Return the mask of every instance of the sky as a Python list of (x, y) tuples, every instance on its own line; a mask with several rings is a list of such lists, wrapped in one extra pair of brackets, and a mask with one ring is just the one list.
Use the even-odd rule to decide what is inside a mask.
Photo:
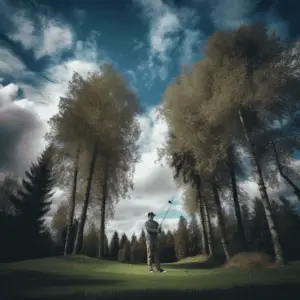
[[(233, 29), (242, 24), (263, 21), (270, 30), (275, 29), (280, 38), (286, 40), (298, 38), (300, 33), (299, 19), (300, 11), (300, 2), (296, 0), (194, 0), (178, 1), (148, 0), (42, 0), (36, 1), (0, 0), (0, 178), (10, 173), (22, 177), (25, 170), (43, 149), (45, 145), (43, 137), (48, 129), (47, 121), (57, 110), (59, 99), (67, 91), (68, 83), (74, 71), (84, 76), (89, 72), (98, 71), (103, 63), (109, 61), (127, 78), (130, 85), (136, 92), (146, 110), (138, 118), (142, 131), (140, 142), (141, 160), (136, 166), (134, 181), (135, 190), (130, 193), (130, 199), (121, 200), (117, 206), (114, 218), (107, 223), (107, 233), (109, 238), (114, 230), (130, 234), (140, 232), (149, 211), (157, 212), (158, 219), (162, 216), (168, 206), (167, 201), (173, 197), (177, 200), (164, 224), (164, 229), (174, 229), (181, 214), (187, 216), (182, 206), (181, 194), (172, 177), (172, 172), (168, 167), (157, 162), (157, 148), (166, 141), (167, 126), (157, 115), (156, 110), (168, 85), (180, 71), (182, 64), (190, 65), (201, 58), (201, 52), (208, 37), (219, 29)], [(249, 181), (242, 184), (252, 197), (258, 194), (257, 187), (253, 182)], [(53, 213), (64, 196), (60, 195), (55, 200), (51, 213)], [(286, 187), (282, 185), (278, 189), (286, 191)]]

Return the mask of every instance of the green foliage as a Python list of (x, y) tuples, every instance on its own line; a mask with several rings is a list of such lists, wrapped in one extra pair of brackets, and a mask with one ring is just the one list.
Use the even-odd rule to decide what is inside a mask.
[(201, 249), (202, 249), (203, 245), (201, 245), (201, 238), (200, 234), (199, 225), (197, 221), (196, 216), (197, 215), (193, 214), (192, 213), (188, 228), (188, 233), (189, 241), (188, 252), (189, 256), (194, 256), (200, 253)]
[(118, 256), (119, 248), (119, 236), (117, 231), (115, 231), (110, 242), (109, 249), (109, 258), (113, 260), (117, 260)]
[(87, 232), (84, 236), (83, 241), (83, 250), (82, 248), (83, 254), (87, 255), (91, 257), (96, 257), (98, 256), (99, 238), (99, 233), (94, 223), (92, 223), (89, 227)]
[(0, 183), (0, 211), (3, 211), (7, 213), (14, 214), (15, 212), (14, 206), (10, 200), (10, 195), (16, 195), (17, 190), (20, 188), (20, 184), (16, 177), (9, 176), (5, 176), (5, 178)]
[(120, 246), (120, 249), (118, 253), (118, 261), (121, 262), (130, 262), (130, 249), (131, 247), (130, 242), (127, 238), (125, 241), (124, 239), (124, 243), (122, 249)]
[(54, 180), (52, 174), (51, 154), (53, 150), (51, 146), (48, 146), (37, 160), (37, 163), (33, 163), (30, 168), (30, 171), (25, 171), (25, 179), (22, 180), (22, 188), (18, 189), (17, 195), (11, 195), (10, 199), (16, 208), (16, 210), (20, 217), (20, 225), (25, 229), (26, 227), (27, 238), (35, 238), (41, 235), (46, 230), (45, 219), (45, 215), (49, 212), (51, 203), (51, 198), (53, 194), (52, 190), (54, 186)]
[(174, 242), (176, 258), (179, 260), (184, 258), (188, 256), (189, 244), (189, 237), (187, 225), (188, 225), (186, 219), (182, 216), (181, 216), (178, 223), (178, 227), (174, 234)]

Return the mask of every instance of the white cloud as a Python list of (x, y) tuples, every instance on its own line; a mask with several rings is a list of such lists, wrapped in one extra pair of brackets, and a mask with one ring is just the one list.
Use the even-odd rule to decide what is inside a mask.
[[(135, 2), (142, 8), (143, 16), (147, 18), (149, 22), (149, 37), (148, 35), (149, 49), (148, 60), (143, 62), (138, 66), (138, 70), (144, 72), (144, 79), (147, 86), (151, 86), (154, 79), (158, 77), (163, 81), (167, 79), (169, 66), (171, 59), (171, 55), (174, 50), (183, 48), (184, 62), (189, 55), (189, 61), (193, 55), (194, 46), (199, 44), (199, 40), (195, 39), (201, 37), (200, 31), (191, 29), (199, 22), (199, 18), (197, 14), (193, 9), (185, 7), (177, 9), (166, 4), (161, 1), (136, 0)], [(185, 35), (182, 46), (181, 44), (181, 34)], [(178, 61), (181, 63), (182, 59)]]
[(182, 54), (181, 61), (181, 65), (187, 64), (191, 64), (194, 54), (194, 48), (197, 47), (197, 49), (200, 53), (200, 51), (199, 47), (203, 38), (200, 31), (187, 29), (184, 33), (184, 39), (182, 45), (182, 51), (181, 49)]
[(29, 12), (25, 11), (19, 11), (12, 16), (11, 20), (13, 24), (14, 31), (8, 36), (13, 40), (21, 43), (24, 48), (33, 50), (37, 59), (38, 59), (46, 55), (52, 56), (61, 54), (62, 52), (71, 48), (73, 44), (73, 34), (68, 26), (62, 23), (57, 20), (51, 19), (37, 15), (35, 23), (29, 16)]
[(26, 68), (23, 62), (10, 51), (10, 50), (3, 47), (0, 47), (0, 75), (4, 76), (11, 75), (16, 76), (16, 74), (20, 74), (20, 73), (24, 74)]

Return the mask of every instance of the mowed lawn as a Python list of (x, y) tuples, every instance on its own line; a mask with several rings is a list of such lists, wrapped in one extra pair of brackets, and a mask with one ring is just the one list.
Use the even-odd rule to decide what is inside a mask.
[(188, 260), (178, 263), (165, 265), (166, 273), (155, 273), (149, 274), (145, 265), (132, 265), (100, 260), (82, 256), (70, 256), (32, 260), (0, 265), (0, 299), (84, 299), (100, 299), (104, 300), (111, 299), (142, 299), (165, 300), (169, 298), (174, 300), (205, 299), (218, 299), (222, 300), (229, 299), (282, 299), (300, 299), (300, 263), (293, 263), (286, 267), (279, 269), (251, 270), (245, 270), (218, 268), (209, 268), (202, 263)]

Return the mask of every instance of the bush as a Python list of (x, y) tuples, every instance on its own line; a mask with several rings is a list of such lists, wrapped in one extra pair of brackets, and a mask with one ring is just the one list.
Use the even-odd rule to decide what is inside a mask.
[(266, 268), (272, 266), (272, 260), (271, 256), (265, 253), (257, 252), (244, 252), (236, 255), (231, 258), (224, 266), (225, 268), (237, 267), (241, 269)]

